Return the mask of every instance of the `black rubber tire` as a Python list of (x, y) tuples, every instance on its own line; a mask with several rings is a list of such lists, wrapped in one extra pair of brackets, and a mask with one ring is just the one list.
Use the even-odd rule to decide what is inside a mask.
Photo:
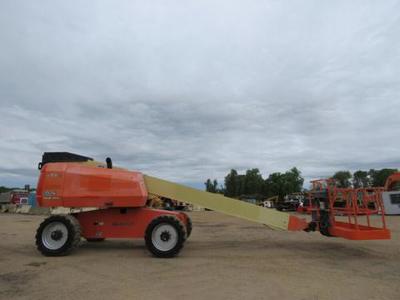
[(319, 230), (321, 234), (328, 237), (332, 237), (332, 236), (329, 231), (329, 227), (331, 226), (328, 213), (324, 211), (321, 211), (320, 213)]
[[(81, 231), (79, 223), (76, 218), (70, 215), (54, 215), (47, 218), (42, 222), (37, 230), (35, 238), (37, 248), (43, 255), (48, 256), (64, 256), (70, 254), (74, 249), (78, 247), (81, 239)], [(63, 223), (66, 227), (68, 231), (68, 236), (67, 240), (64, 245), (60, 248), (55, 250), (47, 248), (42, 241), (42, 234), (45, 227), (52, 222), (59, 222)]]
[(190, 237), (192, 230), (193, 227), (191, 219), (186, 213), (185, 215), (187, 219), (186, 230), (186, 239), (188, 239)]
[[(162, 215), (152, 220), (148, 226), (145, 233), (145, 241), (147, 249), (155, 256), (161, 258), (170, 258), (176, 256), (180, 251), (183, 247), (184, 243), (186, 239), (186, 231), (184, 226), (180, 220), (173, 216), (167, 215)], [(171, 249), (167, 251), (163, 251), (156, 248), (152, 241), (152, 233), (156, 226), (163, 223), (168, 224), (173, 226), (176, 230), (178, 234), (178, 240), (175, 246)]]
[(104, 238), (86, 238), (86, 241), (89, 242), (102, 242), (106, 239)]

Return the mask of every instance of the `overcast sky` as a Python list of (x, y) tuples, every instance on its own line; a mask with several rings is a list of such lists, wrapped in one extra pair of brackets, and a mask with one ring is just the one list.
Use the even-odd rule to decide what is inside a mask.
[(334, 171), (391, 167), (400, 168), (400, 1), (214, 1), (31, 1), (1, 0), (0, 6), (0, 185), (35, 184), (38, 172), (36, 167), (44, 151), (71, 151), (101, 160), (110, 155), (116, 164), (174, 181), (201, 185), (208, 177), (221, 179), (232, 168), (242, 171), (248, 168), (258, 167), (264, 175), (298, 166), (307, 180), (331, 175)]

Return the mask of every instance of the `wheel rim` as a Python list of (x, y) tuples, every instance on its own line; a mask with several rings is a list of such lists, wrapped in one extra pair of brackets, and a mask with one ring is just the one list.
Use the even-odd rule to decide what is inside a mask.
[(43, 229), (42, 236), (42, 242), (45, 247), (51, 250), (57, 250), (64, 246), (67, 241), (68, 237), (68, 230), (66, 226), (66, 225), (61, 222), (53, 222), (46, 225), (47, 226)]
[(172, 225), (168, 224), (159, 224), (153, 229), (152, 234), (152, 244), (160, 251), (168, 251), (174, 248), (176, 245), (178, 241), (178, 233), (177, 231)]

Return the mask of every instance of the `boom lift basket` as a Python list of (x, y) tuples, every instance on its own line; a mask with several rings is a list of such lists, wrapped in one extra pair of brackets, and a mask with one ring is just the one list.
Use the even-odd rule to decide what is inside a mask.
[[(367, 240), (390, 239), (390, 230), (387, 229), (385, 220), (384, 209), (382, 202), (382, 188), (363, 188), (357, 189), (336, 187), (334, 180), (329, 179), (327, 180), (318, 180), (312, 182), (313, 186), (311, 193), (310, 202), (314, 215), (319, 221), (320, 231), (326, 230), (327, 235), (346, 238), (352, 240)], [(379, 218), (375, 217), (372, 218), (371, 215), (379, 215)]]

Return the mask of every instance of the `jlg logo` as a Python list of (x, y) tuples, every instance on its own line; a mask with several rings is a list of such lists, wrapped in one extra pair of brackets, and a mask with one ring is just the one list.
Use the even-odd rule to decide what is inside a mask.
[(44, 196), (47, 197), (52, 197), (56, 196), (56, 192), (54, 191), (44, 191)]
[(58, 197), (57, 196), (57, 195), (55, 191), (44, 191), (43, 195), (44, 199), (49, 200), (57, 200), (60, 198)]

